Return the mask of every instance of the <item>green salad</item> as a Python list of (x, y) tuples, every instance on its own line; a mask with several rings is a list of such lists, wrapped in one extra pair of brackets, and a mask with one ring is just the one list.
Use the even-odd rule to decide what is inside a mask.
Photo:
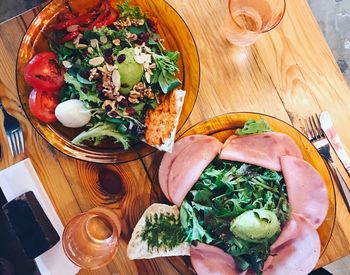
[[(237, 265), (244, 271), (251, 267), (256, 274), (260, 274), (264, 263), (270, 254), (270, 248), (279, 235), (283, 226), (290, 219), (290, 210), (285, 182), (281, 173), (245, 163), (227, 161), (216, 158), (205, 169), (197, 182), (188, 193), (181, 206), (179, 217), (171, 216), (157, 216), (148, 219), (141, 238), (148, 241), (149, 249), (156, 247), (166, 251), (183, 242), (190, 242), (196, 241), (216, 246), (233, 256)], [(267, 132), (272, 130), (264, 120), (257, 121), (249, 120), (242, 129), (236, 130), (236, 135), (244, 135)]]
[[(257, 274), (261, 274), (262, 267), (270, 253), (270, 247), (280, 234), (282, 225), (289, 220), (290, 211), (285, 183), (281, 173), (249, 164), (221, 160), (217, 158), (205, 169), (197, 183), (193, 187), (181, 205), (180, 214), (180, 220), (183, 227), (187, 229), (186, 242), (197, 241), (217, 246), (233, 256), (236, 263), (242, 270), (247, 270), (250, 266)], [(271, 131), (269, 125), (263, 120), (257, 121), (249, 120), (242, 129), (236, 129), (236, 135), (244, 135)]]
[[(111, 7), (108, 1), (103, 1), (100, 7), (91, 10), (85, 15), (77, 16), (64, 12), (57, 17), (57, 21), (50, 29), (48, 36), (51, 51), (57, 54), (59, 64), (65, 66), (64, 84), (59, 93), (59, 102), (62, 103), (74, 99), (81, 101), (83, 106), (79, 105), (80, 111), (89, 112), (92, 116), (87, 118), (88, 124), (83, 125), (76, 123), (75, 125), (83, 127), (83, 131), (71, 142), (82, 145), (87, 141), (93, 142), (97, 146), (105, 137), (120, 143), (127, 149), (132, 141), (144, 139), (145, 130), (145, 118), (148, 110), (153, 109), (161, 102), (162, 95), (166, 95), (182, 83), (176, 76), (179, 71), (178, 63), (179, 53), (166, 50), (163, 45), (163, 41), (158, 32), (156, 23), (142, 12), (140, 8), (130, 5), (130, 0), (125, 0), (115, 7)], [(69, 127), (69, 123), (64, 123), (65, 110), (74, 108), (70, 105), (62, 109), (56, 116), (63, 125)], [(74, 120), (75, 114), (69, 114), (70, 118)]]

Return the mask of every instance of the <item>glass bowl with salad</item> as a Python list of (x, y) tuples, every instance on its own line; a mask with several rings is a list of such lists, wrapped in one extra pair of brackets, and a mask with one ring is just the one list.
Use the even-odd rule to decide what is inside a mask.
[(118, 1), (103, 0), (75, 1), (53, 0), (41, 11), (29, 27), (22, 41), (17, 60), (17, 88), (24, 111), (39, 134), (58, 150), (70, 156), (83, 160), (102, 163), (118, 163), (134, 160), (152, 152), (156, 149), (144, 143), (149, 120), (148, 115), (153, 109), (156, 114), (164, 102), (178, 90), (186, 90), (186, 95), (178, 121), (178, 129), (182, 127), (191, 112), (197, 96), (199, 83), (199, 61), (196, 46), (188, 27), (176, 11), (164, 1), (153, 0), (141, 1), (122, 0)]

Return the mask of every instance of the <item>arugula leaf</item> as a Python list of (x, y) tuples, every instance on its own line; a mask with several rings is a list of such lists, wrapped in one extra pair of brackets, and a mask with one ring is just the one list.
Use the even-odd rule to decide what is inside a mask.
[(163, 92), (164, 93), (166, 94), (170, 92), (177, 87), (182, 84), (182, 82), (174, 76), (168, 73), (165, 73), (163, 72), (159, 75), (158, 82), (159, 80), (159, 84)]
[(267, 132), (271, 132), (272, 130), (269, 125), (265, 120), (261, 119), (258, 121), (252, 120), (248, 120), (245, 124), (243, 128), (244, 129), (237, 129), (235, 133), (237, 135), (241, 135), (239, 136), (254, 134)]
[(124, 0), (121, 4), (117, 5), (118, 8), (121, 16), (123, 17), (127, 17), (139, 19), (143, 18), (143, 15), (141, 10), (140, 7), (136, 6), (131, 6), (130, 3), (132, 1), (128, 0)]
[(84, 145), (85, 140), (86, 141), (93, 141), (94, 145), (98, 145), (104, 138), (108, 137), (112, 137), (115, 141), (115, 143), (119, 142), (123, 145), (125, 150), (127, 150), (130, 146), (129, 142), (129, 138), (127, 135), (119, 133), (116, 129), (114, 125), (109, 123), (103, 122), (105, 123), (101, 122), (95, 125), (91, 128), (81, 133), (76, 137), (72, 140), (72, 143), (78, 145)]

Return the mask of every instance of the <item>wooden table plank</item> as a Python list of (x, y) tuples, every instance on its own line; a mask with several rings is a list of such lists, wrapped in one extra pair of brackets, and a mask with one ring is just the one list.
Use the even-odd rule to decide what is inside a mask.
[[(347, 117), (349, 117), (350, 91), (305, 0), (288, 1), (287, 13), (280, 26), (270, 33), (263, 36), (254, 46), (247, 48), (238, 48), (228, 43), (224, 38), (221, 27), (226, 15), (226, 0), (218, 0), (214, 2), (209, 0), (190, 0), (186, 1), (168, 0), (182, 16), (190, 28), (198, 47), (201, 65), (201, 82), (199, 96), (195, 107), (182, 132), (198, 122), (223, 113), (235, 111), (252, 111), (264, 113), (278, 117), (302, 129), (302, 120), (312, 113), (327, 109), (331, 114), (348, 151), (350, 151), (350, 137), (347, 133)], [(127, 259), (125, 251), (133, 227), (148, 204), (151, 190), (151, 180), (155, 173), (162, 154), (158, 153), (128, 164), (103, 166), (74, 160), (56, 151), (37, 135), (19, 107), (15, 81), (15, 64), (18, 47), (27, 25), (34, 16), (31, 12), (19, 18), (0, 25), (0, 79), (3, 84), (0, 88), (0, 96), (9, 112), (16, 116), (20, 121), (25, 133), (26, 153), (12, 161), (9, 155), (3, 129), (1, 128), (0, 141), (4, 149), (4, 157), (0, 164), (0, 170), (26, 157), (31, 158), (41, 180), (61, 219), (65, 223), (76, 214), (98, 205), (108, 206), (116, 211), (123, 221), (123, 229), (119, 249), (114, 261), (105, 268), (94, 272), (81, 271), (80, 274), (178, 274), (167, 258), (148, 261), (131, 261)], [(325, 254), (321, 258), (319, 265), (324, 265), (350, 253), (350, 230), (349, 225), (350, 217), (337, 190), (337, 215), (334, 233)], [(98, 171), (107, 168), (120, 173), (127, 183), (125, 196), (117, 199), (105, 195), (98, 187)], [(146, 173), (143, 164), (149, 169)]]

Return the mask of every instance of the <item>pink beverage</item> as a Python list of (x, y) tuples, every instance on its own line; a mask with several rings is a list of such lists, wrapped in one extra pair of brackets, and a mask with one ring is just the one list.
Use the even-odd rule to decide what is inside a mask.
[(120, 222), (116, 214), (111, 210), (104, 208), (95, 208), (85, 213), (78, 215), (69, 222), (65, 228), (63, 235), (63, 247), (67, 256), (73, 263), (82, 268), (91, 270), (99, 268), (109, 263), (116, 253), (118, 245), (118, 238), (120, 234)]
[(277, 26), (283, 17), (285, 10), (285, 0), (229, 0), (229, 11), (224, 28), (225, 35), (229, 42), (238, 46), (248, 46), (256, 42), (262, 33), (270, 31)]

